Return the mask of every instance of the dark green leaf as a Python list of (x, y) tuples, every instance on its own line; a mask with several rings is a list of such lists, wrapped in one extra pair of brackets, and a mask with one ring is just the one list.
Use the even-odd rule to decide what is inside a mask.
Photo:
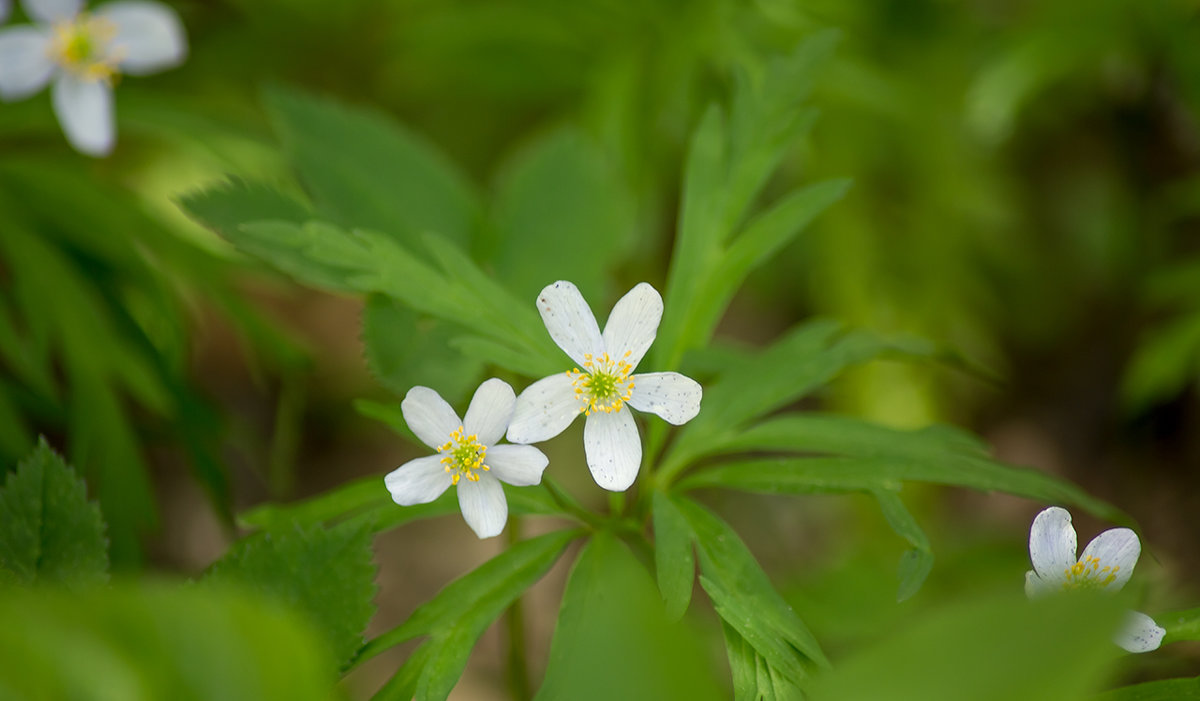
[(193, 218), (230, 240), (234, 240), (242, 224), (254, 221), (275, 220), (288, 222), (298, 225), (313, 218), (313, 214), (307, 205), (267, 185), (246, 182), (239, 179), (231, 179), (224, 183), (182, 196), (179, 201), (179, 206)]
[(667, 615), (670, 620), (678, 620), (686, 611), (691, 599), (695, 576), (695, 565), (692, 547), (692, 535), (688, 522), (665, 493), (656, 491), (653, 497), (653, 518), (655, 545), (655, 562), (658, 587), (665, 602)]
[(84, 585), (104, 580), (107, 576), (108, 564), (104, 524), (98, 506), (87, 501), (85, 484), (48, 445), (43, 439), (30, 455), (21, 462), (16, 472), (9, 473), (0, 496), (0, 583)]
[(362, 645), (364, 632), (375, 608), (372, 602), (376, 589), (374, 582), (376, 568), (372, 561), (371, 532), (358, 524), (345, 524), (332, 528), (294, 526), (283, 530), (258, 533), (239, 541), (225, 556), (211, 567), (203, 580), (213, 585), (235, 583), (293, 608), (305, 615), (325, 637), (338, 663), (346, 663)]
[(897, 597), (898, 603), (908, 599), (918, 591), (931, 570), (933, 565), (933, 555), (928, 538), (896, 493), (886, 490), (877, 490), (874, 494), (887, 521), (894, 531), (914, 547), (902, 555), (898, 572), (900, 582)]

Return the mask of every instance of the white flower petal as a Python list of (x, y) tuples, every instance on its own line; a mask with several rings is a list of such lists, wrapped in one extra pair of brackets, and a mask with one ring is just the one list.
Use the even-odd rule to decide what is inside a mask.
[(54, 69), (54, 64), (48, 53), (49, 37), (41, 28), (26, 25), (0, 30), (0, 98), (7, 101), (23, 99), (41, 90), (49, 81)]
[(1114, 637), (1114, 642), (1127, 651), (1133, 653), (1141, 653), (1158, 649), (1166, 632), (1164, 628), (1158, 626), (1152, 618), (1140, 612), (1130, 611), (1126, 616), (1121, 628)]
[(610, 413), (595, 412), (587, 417), (584, 432), (584, 443), (587, 462), (594, 479), (599, 486), (610, 491), (624, 491), (632, 485), (639, 471), (642, 455), (642, 448), (638, 431), (631, 412), (624, 410)]
[(479, 538), (489, 538), (500, 534), (505, 526), (507, 515), (507, 506), (504, 494), (499, 481), (484, 472), (478, 481), (460, 480), (458, 487), (458, 498), (464, 519)]
[(402, 413), (408, 426), (419, 439), (428, 446), (436, 450), (450, 439), (450, 434), (461, 426), (462, 422), (449, 404), (434, 390), (421, 386), (415, 386), (409, 390), (401, 404)]
[(1026, 572), (1025, 583), (1025, 592), (1028, 598), (1032, 599), (1040, 597), (1053, 592), (1057, 589), (1061, 589), (1061, 583), (1050, 583), (1039, 577), (1035, 571), (1031, 570)]
[(1069, 512), (1059, 507), (1050, 507), (1039, 513), (1032, 524), (1030, 535), (1030, 556), (1032, 564), (1038, 576), (1049, 584), (1065, 582), (1066, 570), (1076, 563), (1077, 540)]
[(542, 475), (548, 463), (548, 458), (537, 448), (527, 445), (504, 445), (493, 445), (487, 449), (486, 462), (492, 475), (503, 482), (516, 486), (531, 486), (540, 483)]
[(74, 17), (83, 8), (84, 0), (23, 0), (22, 4), (27, 14), (36, 21), (48, 24)]
[(56, 78), (51, 88), (53, 108), (68, 140), (75, 149), (85, 154), (98, 157), (109, 155), (115, 144), (115, 129), (111, 86), (103, 80), (86, 81), (64, 74)]
[(594, 316), (575, 284), (565, 281), (558, 281), (544, 288), (537, 298), (537, 307), (551, 337), (559, 347), (581, 366), (586, 362), (585, 355), (597, 356), (605, 351), (605, 345)]
[(634, 388), (628, 403), (640, 411), (653, 413), (674, 425), (681, 425), (689, 421), (697, 415), (700, 409), (702, 394), (702, 389), (699, 383), (681, 374), (672, 372), (640, 374), (633, 376)]
[(517, 397), (514, 411), (506, 435), (509, 442), (525, 444), (545, 441), (557, 435), (567, 428), (580, 413), (583, 404), (576, 394), (570, 377), (564, 372), (541, 379), (529, 386)]
[[(616, 303), (606, 323), (603, 333), (605, 348), (614, 360), (622, 359), (636, 367), (654, 341), (663, 312), (663, 302), (661, 296), (655, 288), (644, 281), (633, 288)], [(627, 350), (631, 355), (625, 357)]]
[(175, 11), (164, 5), (143, 0), (121, 0), (100, 6), (94, 13), (112, 21), (118, 30), (110, 48), (120, 57), (118, 65), (121, 72), (136, 75), (142, 75), (159, 71), (179, 65), (185, 59), (187, 52), (187, 41), (181, 21)]
[(502, 438), (513, 414), (516, 398), (512, 387), (507, 383), (496, 378), (491, 378), (480, 385), (474, 394), (463, 421), (464, 429), (467, 435), (476, 435), (479, 442), (485, 446), (491, 446)]
[(428, 503), (438, 498), (452, 483), (451, 475), (447, 472), (439, 456), (435, 455), (411, 460), (385, 476), (385, 484), (395, 502), (403, 506)]
[(1111, 567), (1114, 578), (1104, 588), (1111, 591), (1120, 590), (1129, 579), (1140, 555), (1140, 543), (1136, 534), (1128, 528), (1117, 528), (1104, 531), (1089, 543), (1079, 559), (1086, 563), (1089, 557), (1094, 557), (1100, 561), (1100, 568)]

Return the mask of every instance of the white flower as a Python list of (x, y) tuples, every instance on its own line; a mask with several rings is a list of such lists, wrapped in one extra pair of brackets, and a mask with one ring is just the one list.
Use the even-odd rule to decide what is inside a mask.
[(674, 372), (631, 374), (654, 340), (664, 310), (661, 296), (650, 284), (640, 283), (615, 304), (602, 335), (596, 320), (576, 286), (563, 280), (543, 288), (536, 303), (552, 340), (581, 367), (539, 380), (522, 392), (506, 436), (514, 443), (542, 442), (561, 433), (581, 413), (586, 415), (584, 442), (588, 466), (598, 486), (613, 491), (624, 491), (634, 482), (640, 466), (642, 451), (638, 430), (630, 411), (624, 411), (626, 404), (635, 409), (653, 413), (678, 426), (694, 418), (699, 410), (703, 390), (694, 380)]
[[(1050, 507), (1039, 513), (1032, 524), (1030, 535), (1030, 556), (1034, 569), (1026, 573), (1025, 591), (1030, 598), (1040, 597), (1054, 592), (1085, 589), (1115, 592), (1121, 589), (1130, 577), (1140, 554), (1140, 543), (1135, 533), (1127, 528), (1110, 529), (1100, 534), (1089, 543), (1080, 557), (1076, 560), (1077, 538), (1069, 512), (1059, 507)], [(1158, 648), (1165, 633), (1148, 615), (1130, 611), (1114, 642), (1129, 652), (1145, 652)]]
[(27, 13), (39, 24), (23, 25), (0, 30), (0, 100), (11, 101), (27, 98), (51, 83), (53, 109), (70, 143), (81, 152), (95, 156), (108, 155), (115, 143), (112, 86), (119, 74), (141, 75), (165, 70), (182, 62), (187, 50), (185, 34), (177, 14), (167, 6), (145, 0), (120, 0), (103, 5), (91, 13), (83, 10), (84, 0), (23, 0)]
[(422, 442), (438, 451), (438, 455), (413, 459), (385, 476), (385, 484), (395, 502), (403, 506), (426, 503), (436, 499), (452, 485), (457, 485), (459, 502), (465, 521), (481, 539), (501, 534), (507, 519), (507, 505), (500, 481), (516, 486), (537, 485), (549, 460), (539, 449), (525, 445), (495, 445), (503, 436), (514, 408), (515, 394), (505, 381), (493, 378), (486, 381), (477, 388), (463, 420), (433, 389), (417, 386), (408, 392), (400, 408), (409, 427)]

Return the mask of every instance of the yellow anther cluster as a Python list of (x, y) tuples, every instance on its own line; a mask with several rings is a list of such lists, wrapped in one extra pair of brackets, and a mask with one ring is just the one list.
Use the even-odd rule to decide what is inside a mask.
[(486, 455), (486, 447), (479, 443), (476, 434), (465, 435), (465, 428), (461, 426), (450, 435), (451, 440), (438, 448), (438, 452), (445, 454), (441, 459), (447, 473), (451, 473), (453, 485), (457, 485), (464, 475), (469, 481), (479, 481), (479, 471), (491, 471), (484, 462)]
[(1099, 588), (1106, 586), (1115, 580), (1120, 567), (1105, 566), (1101, 568), (1101, 561), (1096, 557), (1090, 555), (1064, 570), (1063, 589)]
[(111, 43), (117, 34), (116, 24), (107, 19), (81, 13), (74, 18), (55, 25), (49, 48), (50, 57), (65, 70), (86, 81), (103, 81), (111, 83), (117, 74), (117, 65), (122, 57), (119, 51), (111, 50)]
[(583, 369), (575, 368), (567, 372), (572, 381), (575, 393), (581, 403), (580, 411), (589, 416), (594, 411), (609, 413), (620, 411), (626, 401), (630, 401), (635, 384), (630, 377), (634, 367), (628, 360), (632, 351), (627, 351), (620, 359), (614, 360), (606, 353), (596, 356), (585, 354)]

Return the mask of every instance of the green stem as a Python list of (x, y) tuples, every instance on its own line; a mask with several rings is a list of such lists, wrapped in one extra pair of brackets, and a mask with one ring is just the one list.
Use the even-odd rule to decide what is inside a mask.
[[(525, 632), (523, 614), (523, 596), (518, 596), (508, 608), (506, 618), (508, 633), (508, 650), (507, 661), (508, 683), (511, 697), (516, 701), (523, 701), (531, 697), (526, 651)], [(519, 529), (519, 517), (512, 517), (506, 531), (509, 548), (520, 542)]]

